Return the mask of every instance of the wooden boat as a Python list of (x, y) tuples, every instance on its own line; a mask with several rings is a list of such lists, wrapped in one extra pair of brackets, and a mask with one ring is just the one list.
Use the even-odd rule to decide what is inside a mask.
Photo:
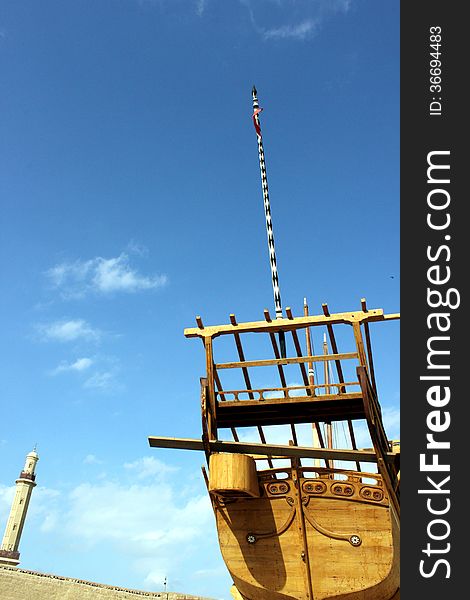
[[(234, 597), (249, 600), (320, 600), (326, 598), (357, 600), (387, 600), (399, 598), (399, 452), (386, 437), (376, 391), (369, 324), (399, 318), (396, 314), (384, 314), (381, 309), (368, 309), (363, 299), (361, 310), (331, 315), (325, 304), (322, 315), (294, 317), (287, 308), (287, 318), (271, 320), (267, 310), (263, 321), (239, 324), (232, 314), (230, 324), (206, 327), (198, 317), (198, 327), (185, 330), (186, 337), (200, 337), (204, 343), (206, 359), (206, 375), (201, 381), (202, 440), (149, 437), (150, 446), (205, 450), (209, 469), (206, 478), (216, 520), (221, 552), (235, 585)], [(318, 327), (328, 330), (332, 353), (315, 355), (302, 353), (299, 332)], [(348, 448), (327, 447), (319, 423), (346, 422), (351, 442)], [(242, 339), (254, 335), (267, 337), (275, 358), (246, 360)], [(281, 386), (268, 388), (253, 387), (249, 371), (269, 369), (277, 369)], [(239, 360), (221, 363), (215, 362), (214, 347), (221, 337), (232, 337)], [(316, 362), (335, 366), (337, 382), (314, 383), (308, 373)], [(353, 426), (359, 419), (367, 423), (373, 448), (357, 450)], [(291, 440), (287, 445), (266, 443), (266, 430), (288, 423)], [(319, 446), (300, 446), (295, 425), (312, 422)], [(338, 352), (336, 331), (338, 327), (353, 328), (354, 347), (343, 353)], [(292, 338), (296, 356), (281, 358), (276, 336), (281, 330)], [(223, 389), (221, 380), (224, 373), (239, 370), (246, 385), (236, 389)], [(239, 428), (257, 428), (261, 443), (240, 442)], [(289, 385), (285, 370), (298, 367), (303, 384)], [(356, 379), (347, 381), (343, 375), (351, 370), (345, 363), (355, 364)], [(233, 441), (220, 439), (223, 430), (231, 430)], [(367, 462), (376, 465), (375, 469), (362, 469)], [(305, 459), (315, 459), (316, 464), (306, 466)], [(277, 467), (281, 459), (290, 463)], [(267, 462), (267, 468), (257, 467), (262, 462)]]
[[(302, 315), (295, 317), (289, 307), (282, 317), (279, 296), (275, 319), (265, 308), (263, 320), (240, 324), (232, 313), (229, 324), (208, 327), (196, 316), (197, 327), (184, 330), (186, 337), (201, 338), (205, 351), (206, 372), (201, 381), (202, 436), (198, 439), (149, 437), (150, 446), (204, 451), (208, 468), (203, 470), (214, 512), (222, 556), (233, 579), (232, 596), (237, 600), (399, 600), (399, 443), (387, 440), (377, 395), (370, 331), (370, 324), (399, 319), (399, 314), (384, 314), (383, 309), (369, 309), (362, 298), (359, 310), (332, 314), (324, 303), (321, 314), (310, 315), (305, 301)], [(370, 437), (370, 448), (357, 448), (355, 426), (362, 424)], [(342, 444), (334, 444), (334, 424), (342, 424), (347, 434)], [(318, 333), (323, 334), (323, 352), (317, 355), (313, 350)], [(279, 443), (279, 433), (287, 429), (286, 443)], [(260, 442), (249, 441), (247, 432), (256, 433)], [(266, 208), (267, 185), (261, 169)], [(261, 159), (263, 154), (258, 123), (257, 133)], [(270, 430), (275, 432), (275, 443), (268, 439)], [(245, 349), (247, 340), (250, 345), (250, 359)], [(317, 367), (322, 367), (323, 375), (316, 373)]]

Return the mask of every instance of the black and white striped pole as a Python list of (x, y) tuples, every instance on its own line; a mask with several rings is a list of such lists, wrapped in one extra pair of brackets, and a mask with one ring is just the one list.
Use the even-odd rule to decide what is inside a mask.
[[(262, 110), (259, 106), (256, 89), (254, 85), (252, 90), (253, 104), (253, 120), (257, 136), (259, 159), (264, 206), (268, 246), (273, 289), (276, 318), (283, 318), (278, 274), (277, 267), (272, 221), (269, 197), (268, 185), (264, 152), (260, 123), (259, 114)], [(283, 331), (279, 331), (279, 340), (281, 356), (285, 359), (286, 355), (285, 335)]]

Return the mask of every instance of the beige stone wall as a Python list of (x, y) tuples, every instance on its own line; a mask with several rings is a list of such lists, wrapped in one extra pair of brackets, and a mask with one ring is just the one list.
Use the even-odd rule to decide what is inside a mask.
[(39, 573), (0, 565), (0, 600), (142, 600), (146, 598), (150, 599), (171, 600), (212, 600), (207, 598), (170, 592), (147, 592), (122, 588), (46, 574)]

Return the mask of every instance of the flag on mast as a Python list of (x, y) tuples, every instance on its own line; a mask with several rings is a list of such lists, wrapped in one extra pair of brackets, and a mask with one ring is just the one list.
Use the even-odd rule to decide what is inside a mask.
[[(279, 319), (283, 318), (282, 311), (280, 290), (275, 249), (273, 229), (269, 196), (266, 168), (260, 121), (259, 114), (263, 109), (259, 107), (256, 89), (254, 85), (252, 90), (253, 106), (253, 122), (257, 136), (259, 160), (266, 223), (266, 227), (273, 289), (276, 318)], [(284, 359), (286, 356), (285, 335), (283, 331), (279, 331), (279, 338), (281, 355)]]

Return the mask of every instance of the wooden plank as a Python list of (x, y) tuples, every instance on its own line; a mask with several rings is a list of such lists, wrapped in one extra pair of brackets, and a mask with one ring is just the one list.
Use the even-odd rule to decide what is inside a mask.
[[(369, 309), (366, 314), (364, 311), (353, 311), (349, 312), (332, 314), (328, 316), (322, 315), (314, 315), (306, 317), (297, 317), (292, 319), (284, 318), (276, 319), (270, 322), (264, 321), (249, 322), (216, 326), (205, 326), (204, 329), (196, 328), (186, 328), (183, 334), (187, 337), (214, 337), (227, 334), (254, 332), (269, 332), (290, 331), (309, 326), (314, 326), (343, 323), (348, 324), (377, 321), (385, 320), (386, 316), (383, 312), (383, 309)], [(398, 318), (396, 314), (388, 318)]]
[[(306, 447), (285, 445), (263, 444), (247, 442), (215, 441), (210, 440), (209, 444), (212, 452), (223, 452), (261, 455), (265, 456), (311, 458), (332, 459), (336, 461), (356, 461), (377, 463), (377, 458), (375, 452), (366, 450), (336, 449)], [(148, 436), (149, 447), (203, 451), (203, 446), (202, 440), (198, 439), (155, 436)], [(394, 463), (396, 456), (393, 452), (388, 452), (384, 457), (387, 462)]]
[(247, 405), (247, 402), (232, 403), (226, 407), (224, 402), (219, 405), (217, 416), (219, 428), (236, 427), (247, 427), (259, 425), (266, 426), (292, 423), (297, 424), (303, 423), (337, 421), (364, 419), (365, 415), (362, 396), (352, 400), (331, 400), (324, 402), (315, 402), (306, 397), (303, 402), (293, 403), (266, 404), (262, 403)]
[(217, 435), (216, 410), (216, 404), (214, 378), (214, 372), (213, 351), (212, 344), (213, 346), (212, 338), (205, 338), (204, 340), (206, 355), (207, 390), (207, 398), (209, 409), (207, 416), (208, 434), (210, 439), (216, 439)]
[(309, 554), (309, 544), (307, 540), (305, 517), (301, 486), (298, 469), (294, 467), (295, 459), (293, 459), (291, 473), (294, 486), (294, 500), (296, 509), (295, 516), (301, 551), (303, 576), (307, 600), (313, 600), (314, 598), (312, 584), (312, 575)]
[(361, 324), (357, 322), (353, 324), (353, 328), (360, 364), (364, 366), (367, 370), (368, 367), (366, 355), (364, 347), (361, 329)]
[(299, 363), (327, 361), (333, 361), (347, 359), (353, 359), (358, 358), (357, 352), (351, 352), (349, 353), (332, 354), (324, 355), (302, 356), (290, 358), (268, 359), (248, 361), (238, 362), (218, 363), (214, 366), (218, 369), (226, 369), (263, 366), (298, 364)]
[[(218, 409), (227, 408), (234, 406), (238, 407), (242, 406), (246, 407), (251, 406), (263, 406), (293, 404), (299, 404), (307, 402), (313, 405), (317, 403), (325, 403), (325, 401), (339, 401), (341, 402), (353, 399), (358, 399), (362, 398), (362, 392), (347, 392), (349, 393), (333, 394), (323, 394), (316, 396), (298, 396), (271, 398), (263, 398), (263, 400), (254, 399), (240, 400), (224, 400), (218, 404)], [(355, 386), (359, 384), (354, 381)], [(283, 388), (279, 388), (281, 391)]]
[(236, 390), (218, 390), (216, 396), (219, 401), (224, 403), (229, 401), (240, 402), (244, 402), (247, 400), (239, 397), (244, 394), (248, 394), (248, 398), (257, 402), (264, 402), (274, 399), (266, 395), (268, 394), (281, 392), (284, 398), (295, 398), (308, 396), (309, 397), (314, 396), (318, 399), (328, 398), (327, 394), (315, 395), (315, 390), (322, 390), (328, 388), (337, 388), (337, 395), (345, 395), (347, 387), (359, 386), (359, 381), (352, 381), (350, 382), (306, 385), (302, 386), (289, 386), (273, 388), (240, 389)]
[[(371, 342), (369, 324), (364, 322), (364, 330), (366, 342), (367, 353), (369, 368), (371, 379), (372, 384), (375, 391), (377, 394), (377, 389), (375, 377), (372, 349)], [(361, 298), (361, 307), (363, 311), (367, 312), (366, 298)]]

